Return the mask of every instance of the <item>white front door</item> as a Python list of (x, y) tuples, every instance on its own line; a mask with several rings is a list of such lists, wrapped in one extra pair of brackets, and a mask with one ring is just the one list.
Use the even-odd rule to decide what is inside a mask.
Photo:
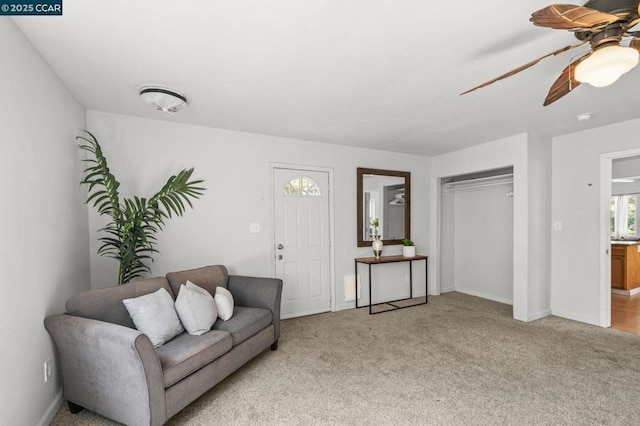
[(274, 168), (274, 174), (275, 262), (276, 276), (283, 280), (283, 286), (281, 310), (281, 317), (286, 318), (331, 311), (330, 272), (329, 188), (329, 172), (280, 168)]

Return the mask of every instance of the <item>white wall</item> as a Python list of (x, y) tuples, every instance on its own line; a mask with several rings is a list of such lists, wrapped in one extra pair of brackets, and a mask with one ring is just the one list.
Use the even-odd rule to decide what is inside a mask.
[(0, 353), (0, 425), (34, 425), (41, 421), (47, 422), (61, 402), (61, 386), (54, 363), (52, 380), (44, 384), (43, 364), (46, 359), (55, 360), (53, 344), (43, 325), (45, 315), (64, 312), (64, 301), (73, 294), (89, 288), (89, 273), (87, 211), (79, 183), (81, 177), (79, 155), (75, 139), (76, 129), (84, 127), (84, 111), (10, 19), (3, 16), (0, 20), (0, 66), (1, 93), (0, 100), (0, 210), (0, 256), (3, 272), (2, 295), (0, 299), (0, 339), (2, 346)]
[[(529, 213), (528, 138), (527, 134), (520, 134), (466, 149), (438, 156), (432, 158), (431, 207), (431, 243), (433, 247), (441, 247), (441, 238), (440, 231), (441, 213), (440, 178), (512, 166), (514, 167), (514, 187), (513, 282), (513, 312), (514, 318), (525, 321), (537, 313), (530, 310), (528, 303), (529, 293), (529, 275), (528, 271), (529, 259)], [(440, 260), (436, 249), (435, 251), (436, 258), (432, 261), (432, 281), (436, 287), (432, 291), (438, 295), (440, 288)]]
[(455, 223), (456, 195), (455, 191), (442, 191), (441, 186), (436, 189), (440, 192), (440, 220), (438, 230), (440, 244), (439, 249), (439, 265), (438, 272), (440, 287), (439, 289), (440, 293), (455, 291), (456, 287), (455, 281), (456, 277), (455, 259), (456, 255), (456, 240), (457, 236)]
[[(428, 200), (429, 160), (424, 157), (355, 148), (136, 118), (90, 111), (87, 115), (87, 127), (101, 142), (113, 172), (120, 181), (122, 195), (152, 195), (170, 175), (185, 167), (195, 167), (195, 177), (204, 179), (205, 193), (183, 217), (171, 219), (159, 237), (158, 249), (161, 253), (152, 265), (153, 275), (163, 275), (167, 272), (211, 264), (226, 264), (231, 273), (264, 276), (274, 276), (273, 237), (270, 162), (307, 165), (332, 168), (334, 181), (335, 223), (334, 235), (336, 304), (338, 309), (354, 307), (354, 302), (344, 302), (344, 279), (354, 274), (354, 258), (373, 255), (371, 248), (358, 248), (356, 238), (356, 167), (363, 167), (410, 171), (412, 175), (412, 235), (419, 253), (429, 253), (428, 224)], [(114, 260), (96, 256), (98, 230), (103, 222), (91, 207), (89, 215), (90, 233), (91, 279), (93, 287), (111, 286), (116, 282), (117, 265)], [(261, 224), (261, 233), (249, 234), (249, 224), (253, 221)], [(401, 254), (401, 246), (385, 247), (384, 254)], [(424, 282), (424, 269), (417, 266), (415, 278), (419, 284)], [(398, 273), (404, 283), (404, 269), (391, 266), (386, 273)], [(363, 285), (363, 300), (369, 297)]]
[(600, 243), (606, 231), (601, 234), (600, 199), (602, 188), (600, 174), (601, 156), (610, 153), (640, 148), (640, 141), (637, 136), (640, 131), (640, 120), (629, 121), (554, 138), (552, 148), (552, 221), (562, 223), (562, 230), (552, 232), (551, 245), (551, 306), (553, 314), (593, 324), (607, 326), (606, 321), (601, 314), (601, 309), (606, 309), (607, 292), (601, 292), (601, 275), (603, 267), (600, 261), (601, 250)]
[(527, 151), (529, 211), (528, 226), (528, 296), (529, 320), (540, 318), (551, 314), (551, 283), (550, 279), (551, 245), (551, 189), (552, 185), (551, 176), (551, 166), (552, 162), (551, 151), (551, 139), (535, 135), (529, 135), (528, 147)]
[[(507, 191), (511, 190), (513, 184), (505, 184), (496, 186), (477, 188), (460, 189), (444, 192), (442, 196), (442, 229), (448, 229), (450, 234), (442, 232), (442, 246), (446, 247), (441, 253), (442, 276), (448, 281), (453, 276), (453, 283), (447, 282), (445, 288), (509, 304), (513, 304), (513, 198), (506, 196)], [(447, 250), (452, 245), (454, 250)]]

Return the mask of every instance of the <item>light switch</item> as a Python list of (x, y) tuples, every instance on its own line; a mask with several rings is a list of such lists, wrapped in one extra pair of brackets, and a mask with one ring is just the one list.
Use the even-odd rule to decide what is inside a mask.
[(249, 230), (250, 233), (259, 233), (260, 231), (260, 223), (250, 223)]
[(560, 221), (555, 221), (554, 224), (554, 230), (557, 231), (561, 231), (562, 229), (562, 222)]

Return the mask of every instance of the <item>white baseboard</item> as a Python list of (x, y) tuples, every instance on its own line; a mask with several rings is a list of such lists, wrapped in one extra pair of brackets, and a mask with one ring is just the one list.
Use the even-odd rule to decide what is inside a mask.
[(554, 309), (552, 309), (551, 313), (556, 316), (571, 320), (585, 323), (597, 326), (601, 326), (600, 321), (599, 323), (599, 318), (592, 318), (575, 314), (570, 312)]
[(478, 297), (490, 300), (509, 305), (513, 305), (513, 301), (511, 300), (506, 299), (487, 294), (480, 292), (470, 291), (466, 290), (456, 289), (455, 291), (460, 293)]
[(640, 294), (640, 287), (639, 287), (629, 290), (616, 289), (612, 288), (611, 291), (611, 293), (615, 294), (619, 294), (631, 296), (631, 295)]
[(37, 426), (45, 426), (50, 425), (53, 419), (61, 406), (64, 402), (62, 388), (60, 390), (41, 418), (37, 423)]
[(452, 292), (456, 291), (454, 287), (449, 287), (445, 288), (441, 288), (440, 290), (440, 293), (445, 293)]
[(549, 309), (537, 313), (531, 314), (527, 316), (527, 321), (534, 321), (551, 315), (552, 313), (550, 309)]
[(329, 312), (332, 310), (326, 308), (322, 308), (320, 309), (302, 312), (294, 314), (281, 315), (281, 319), (287, 319), (304, 316), (312, 315)]

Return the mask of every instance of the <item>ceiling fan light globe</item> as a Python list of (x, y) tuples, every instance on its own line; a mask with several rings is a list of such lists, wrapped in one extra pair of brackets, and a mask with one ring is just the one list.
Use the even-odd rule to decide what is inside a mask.
[(632, 48), (617, 46), (606, 46), (595, 51), (590, 56), (577, 65), (574, 73), (575, 79), (581, 83), (587, 83), (595, 87), (604, 87), (614, 83), (618, 78), (635, 67), (638, 63), (639, 57), (638, 51)]

